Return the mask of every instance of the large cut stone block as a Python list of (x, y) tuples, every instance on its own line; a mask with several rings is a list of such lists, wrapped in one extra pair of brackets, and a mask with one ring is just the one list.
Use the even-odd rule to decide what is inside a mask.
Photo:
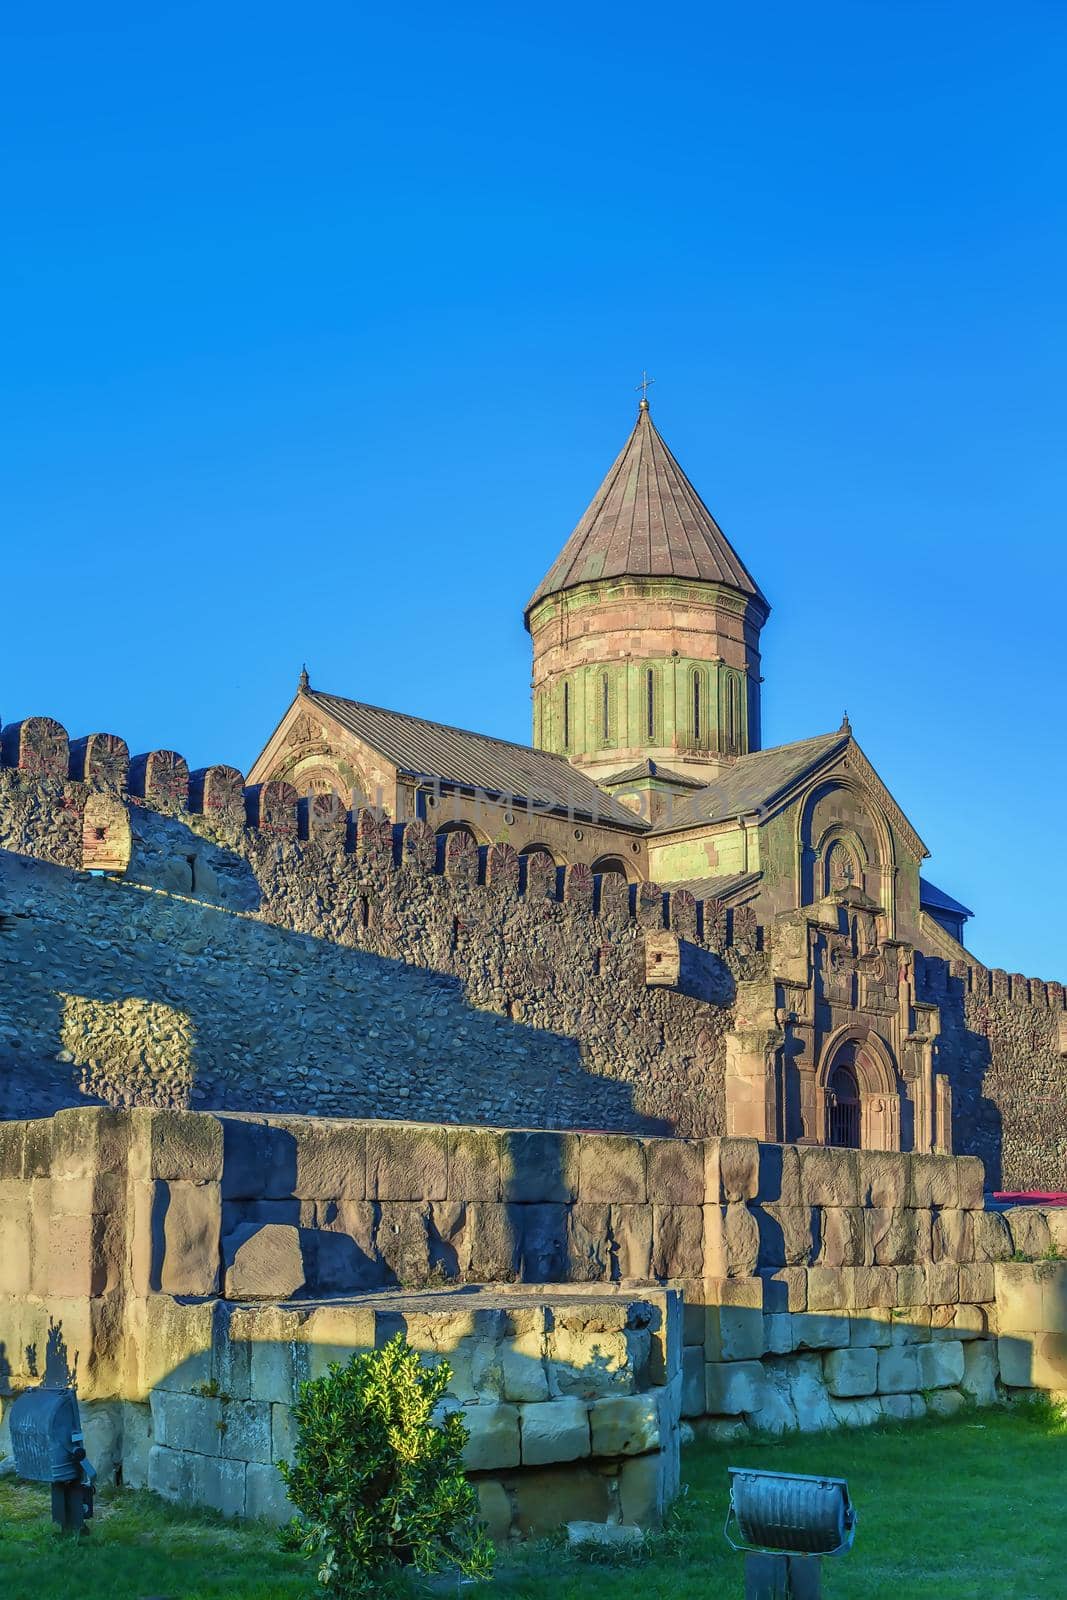
[(238, 1228), (223, 1241), (225, 1269), (225, 1297), (234, 1300), (284, 1300), (302, 1292), (307, 1277), (300, 1230), (293, 1226), (277, 1224), (258, 1225), (251, 1222)]
[(982, 1261), (960, 1265), (960, 1291), (961, 1301), (974, 1304), (990, 1303), (995, 1297), (994, 1264)]
[(682, 1355), (683, 1378), (681, 1415), (688, 1418), (702, 1416), (705, 1410), (704, 1361), (704, 1351), (702, 1346), (684, 1347)]
[(1038, 1260), (1049, 1252), (1051, 1245), (1051, 1233), (1045, 1213), (1032, 1206), (1017, 1206), (1009, 1209), (1004, 1216), (1009, 1228), (1015, 1253), (1033, 1260)]
[(728, 1202), (742, 1202), (756, 1199), (759, 1195), (760, 1167), (760, 1147), (756, 1139), (729, 1137), (718, 1140), (718, 1160), (722, 1197)]
[(717, 1278), (752, 1276), (756, 1270), (759, 1257), (759, 1231), (754, 1215), (742, 1201), (721, 1206), (704, 1206), (704, 1223), (705, 1276)]
[(810, 1207), (785, 1205), (775, 1202), (764, 1202), (753, 1208), (759, 1235), (759, 1270), (774, 1269), (789, 1266), (808, 1266), (814, 1259), (819, 1229), (819, 1214)]
[(908, 1393), (917, 1390), (920, 1386), (918, 1359), (918, 1346), (900, 1345), (878, 1351), (878, 1364), (877, 1387), (883, 1393)]
[(766, 1397), (767, 1377), (760, 1361), (737, 1361), (722, 1363), (709, 1362), (705, 1366), (705, 1386), (706, 1410), (711, 1415), (728, 1416), (761, 1411)]
[(917, 1208), (942, 1207), (958, 1207), (960, 1202), (959, 1180), (956, 1158), (924, 1154), (912, 1154), (909, 1167), (910, 1187), (908, 1204)]
[(866, 1244), (863, 1211), (857, 1207), (840, 1207), (828, 1206), (822, 1208), (818, 1221), (818, 1247), (815, 1261), (816, 1265), (833, 1269), (864, 1265)]
[(916, 1388), (925, 1389), (959, 1386), (965, 1372), (963, 1344), (957, 1340), (936, 1341), (917, 1347), (920, 1381)]
[(646, 1331), (556, 1327), (547, 1336), (550, 1387), (555, 1394), (576, 1396), (584, 1400), (612, 1394), (631, 1393), (638, 1387), (640, 1371), (648, 1357), (649, 1339)]
[(802, 1432), (821, 1431), (835, 1427), (837, 1423), (833, 1413), (824, 1379), (823, 1360), (818, 1353), (800, 1354), (783, 1364), (790, 1399), (796, 1418), (796, 1426)]
[(519, 1408), (513, 1404), (499, 1403), (469, 1406), (464, 1409), (463, 1418), (469, 1431), (469, 1438), (463, 1450), (463, 1462), (468, 1471), (493, 1470), (516, 1466), (520, 1461)]
[(663, 1279), (700, 1277), (704, 1269), (704, 1236), (703, 1207), (696, 1205), (669, 1205), (653, 1204), (652, 1209), (652, 1276)]
[(579, 1139), (576, 1134), (516, 1131), (504, 1134), (501, 1151), (502, 1198), (506, 1201), (528, 1204), (568, 1204), (578, 1197), (579, 1171)]
[(992, 1339), (980, 1339), (968, 1343), (964, 1350), (964, 1375), (960, 1382), (960, 1389), (980, 1406), (990, 1406), (996, 1403), (998, 1370), (996, 1344)]
[(858, 1153), (859, 1201), (861, 1205), (882, 1209), (898, 1209), (906, 1205), (909, 1190), (908, 1169), (909, 1157), (896, 1152), (862, 1151)]
[(672, 1491), (671, 1472), (669, 1461), (671, 1452), (667, 1450), (623, 1461), (619, 1474), (619, 1508), (623, 1525), (654, 1529), (659, 1526), (669, 1505)]
[(1009, 1227), (1002, 1213), (988, 1211), (976, 1211), (972, 1219), (972, 1238), (975, 1262), (991, 1262), (1006, 1261), (1011, 1257), (1014, 1248)]
[(591, 1453), (589, 1407), (577, 1397), (562, 1397), (546, 1402), (521, 1406), (521, 1456), (524, 1465), (542, 1465), (579, 1459)]
[(501, 1153), (503, 1136), (493, 1130), (470, 1128), (457, 1128), (448, 1131), (448, 1175), (449, 1197), (453, 1200), (495, 1202), (501, 1199)]
[(956, 1157), (957, 1177), (960, 1207), (970, 1210), (980, 1210), (984, 1209), (985, 1193), (985, 1180), (984, 1165), (978, 1157), (970, 1156)]
[(847, 1347), (850, 1343), (850, 1320), (847, 1314), (833, 1314), (795, 1313), (792, 1320), (794, 1348), (798, 1350), (820, 1350)]
[(800, 1149), (800, 1182), (802, 1203), (830, 1207), (854, 1207), (860, 1204), (860, 1183), (858, 1153), (852, 1150), (813, 1146)]
[(758, 1147), (758, 1185), (757, 1192), (761, 1203), (793, 1208), (802, 1207), (802, 1193), (799, 1150), (797, 1146), (760, 1143)]
[(166, 1182), (216, 1183), (221, 1179), (223, 1167), (223, 1126), (218, 1118), (207, 1113), (139, 1108), (130, 1112), (135, 1148), (130, 1158), (140, 1177)]
[(878, 1352), (873, 1349), (851, 1347), (830, 1351), (825, 1358), (824, 1367), (827, 1386), (831, 1395), (842, 1398), (852, 1398), (874, 1394), (878, 1386)]
[(598, 1456), (633, 1455), (660, 1448), (660, 1410), (657, 1394), (647, 1393), (638, 1395), (606, 1398), (592, 1402), (589, 1408), (592, 1454)]
[(208, 1296), (217, 1293), (220, 1263), (221, 1195), (219, 1182), (184, 1182), (175, 1180), (156, 1186), (161, 1199), (163, 1251), (157, 1285), (163, 1292), (177, 1295)]
[(245, 1515), (249, 1518), (262, 1519), (276, 1526), (283, 1526), (291, 1520), (295, 1513), (295, 1508), (289, 1499), (283, 1482), (275, 1466), (251, 1462), (246, 1467), (246, 1490)]
[(445, 1130), (430, 1127), (380, 1124), (368, 1129), (366, 1137), (366, 1193), (368, 1199), (390, 1201), (444, 1200), (448, 1194), (447, 1167), (447, 1136)]
[(636, 1139), (623, 1136), (582, 1135), (580, 1142), (580, 1197), (583, 1202), (644, 1203), (647, 1199), (647, 1182), (644, 1144)]
[(704, 1333), (705, 1358), (714, 1362), (759, 1358), (765, 1351), (765, 1326), (762, 1285), (758, 1279), (721, 1280), (718, 1284), (708, 1283)]
[(647, 1280), (651, 1272), (653, 1208), (646, 1204), (613, 1204), (610, 1208), (611, 1246), (618, 1278)]
[(648, 1200), (660, 1206), (701, 1206), (705, 1199), (705, 1150), (700, 1142), (677, 1139), (652, 1139), (645, 1144)]
[(973, 1232), (973, 1211), (950, 1207), (942, 1209), (935, 1218), (932, 1231), (933, 1255), (935, 1261), (948, 1260), (958, 1264), (971, 1262), (974, 1257)]

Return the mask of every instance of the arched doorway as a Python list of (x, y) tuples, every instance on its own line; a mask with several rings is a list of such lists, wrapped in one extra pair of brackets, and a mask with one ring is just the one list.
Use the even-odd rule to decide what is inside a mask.
[(827, 1143), (832, 1146), (847, 1148), (859, 1148), (861, 1141), (861, 1104), (858, 1080), (853, 1065), (842, 1058), (833, 1068), (827, 1088)]
[(814, 1136), (836, 1147), (892, 1151), (901, 1149), (901, 1087), (888, 1044), (867, 1024), (857, 1024), (839, 1029), (826, 1043), (815, 1085)]

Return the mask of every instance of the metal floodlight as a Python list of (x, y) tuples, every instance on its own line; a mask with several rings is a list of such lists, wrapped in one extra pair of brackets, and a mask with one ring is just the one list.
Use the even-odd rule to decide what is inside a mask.
[(18, 1477), (52, 1485), (52, 1519), (64, 1530), (86, 1533), (85, 1521), (92, 1517), (96, 1472), (87, 1459), (76, 1396), (72, 1389), (40, 1386), (26, 1391), (15, 1400), (10, 1410), (10, 1427), (15, 1469)]
[(821, 1593), (821, 1557), (842, 1555), (852, 1548), (857, 1519), (845, 1479), (729, 1467), (731, 1482), (730, 1504), (723, 1534), (735, 1550), (745, 1552), (745, 1600), (818, 1600)]

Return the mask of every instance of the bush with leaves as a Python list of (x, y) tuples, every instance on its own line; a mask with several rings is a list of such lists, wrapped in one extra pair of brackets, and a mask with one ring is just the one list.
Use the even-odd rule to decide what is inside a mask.
[(279, 1466), (291, 1500), (299, 1514), (284, 1534), (285, 1544), (319, 1560), (318, 1581), (327, 1594), (343, 1598), (386, 1594), (408, 1568), (427, 1575), (451, 1567), (473, 1578), (490, 1574), (495, 1550), (478, 1520), (478, 1498), (462, 1469), (461, 1454), (469, 1434), (460, 1414), (453, 1411), (434, 1421), (433, 1413), (452, 1377), (447, 1362), (426, 1368), (400, 1333), (381, 1350), (352, 1356), (346, 1366), (334, 1362), (321, 1377), (302, 1384), (294, 1412), (297, 1435), (292, 1463)]

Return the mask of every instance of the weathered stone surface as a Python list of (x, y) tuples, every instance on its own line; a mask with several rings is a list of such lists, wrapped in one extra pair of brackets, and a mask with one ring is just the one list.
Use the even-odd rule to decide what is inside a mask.
[(817, 1222), (818, 1244), (813, 1264), (833, 1269), (864, 1264), (866, 1244), (863, 1211), (857, 1207), (827, 1207), (822, 1208)]
[[(501, 1177), (503, 1198), (508, 1201), (527, 1203), (569, 1203), (579, 1195), (579, 1139), (573, 1135), (548, 1132), (530, 1132), (518, 1131), (505, 1133), (501, 1152)], [(582, 1194), (581, 1199), (588, 1200), (594, 1196)]]
[(884, 1394), (915, 1392), (921, 1386), (918, 1361), (918, 1347), (911, 1345), (900, 1345), (878, 1351), (877, 1389)]
[(508, 1539), (512, 1526), (513, 1514), (510, 1498), (502, 1484), (492, 1479), (483, 1479), (476, 1482), (479, 1504), (479, 1519), (485, 1526), (491, 1539), (498, 1545)]
[(858, 1158), (859, 1200), (861, 1205), (883, 1210), (897, 1210), (908, 1204), (908, 1160), (897, 1152), (859, 1151)]
[(760, 1158), (759, 1146), (755, 1140), (742, 1138), (723, 1138), (718, 1141), (718, 1163), (722, 1198), (728, 1202), (742, 1202), (756, 1199), (759, 1193)]
[(379, 1125), (366, 1131), (366, 1192), (369, 1199), (395, 1201), (444, 1200), (448, 1193), (447, 1170), (447, 1137), (444, 1130), (398, 1126)]
[(806, 1267), (815, 1259), (820, 1233), (819, 1213), (808, 1206), (791, 1206), (765, 1201), (753, 1209), (759, 1233), (759, 1252), (758, 1263), (761, 1270), (797, 1265)]
[(793, 1315), (792, 1319), (794, 1348), (798, 1350), (820, 1350), (846, 1347), (850, 1342), (850, 1320), (848, 1315), (802, 1313)]
[(291, 1520), (294, 1514), (294, 1508), (288, 1497), (284, 1484), (274, 1466), (252, 1462), (247, 1465), (245, 1478), (246, 1492), (244, 1515), (250, 1518), (263, 1519), (277, 1526), (283, 1526)]
[(956, 1161), (952, 1157), (918, 1154), (912, 1156), (908, 1166), (910, 1188), (908, 1204), (920, 1208), (935, 1205), (939, 1207), (958, 1207), (960, 1202), (959, 1180)]
[(705, 1409), (704, 1360), (704, 1351), (702, 1346), (692, 1346), (683, 1348), (683, 1381), (681, 1411), (682, 1417), (692, 1417), (703, 1416)]
[(705, 1365), (705, 1395), (707, 1412), (712, 1415), (727, 1416), (759, 1411), (763, 1404), (767, 1378), (762, 1364), (758, 1361), (736, 1361), (722, 1363), (710, 1362)]
[(854, 1207), (860, 1204), (860, 1173), (858, 1155), (856, 1151), (819, 1147), (805, 1147), (800, 1150), (800, 1182), (802, 1203), (830, 1207)]
[(852, 1398), (873, 1394), (879, 1386), (878, 1379), (879, 1356), (877, 1350), (854, 1347), (829, 1351), (825, 1358), (824, 1368), (827, 1387), (831, 1395), (840, 1398)]
[(972, 1218), (972, 1237), (975, 1261), (980, 1262), (994, 1262), (1008, 1260), (1013, 1252), (1012, 1238), (1007, 1222), (1002, 1214), (995, 1212), (976, 1212)]
[(613, 1204), (610, 1208), (610, 1247), (614, 1265), (612, 1275), (622, 1279), (647, 1279), (651, 1271), (652, 1234), (653, 1221), (652, 1206), (637, 1204)]
[(900, 1394), (894, 1393), (881, 1396), (882, 1413), (887, 1420), (902, 1422), (921, 1419), (926, 1413), (926, 1406), (922, 1396), (917, 1394)]
[(593, 1401), (589, 1407), (592, 1454), (599, 1456), (632, 1455), (659, 1448), (661, 1443), (659, 1402), (656, 1394), (613, 1397)]
[(463, 1419), (469, 1431), (469, 1437), (463, 1451), (463, 1464), (470, 1471), (500, 1469), (517, 1465), (520, 1459), (519, 1408), (514, 1405), (504, 1403), (490, 1404), (465, 1406)]
[(547, 1334), (546, 1346), (549, 1363), (549, 1383), (553, 1393), (579, 1397), (585, 1400), (619, 1393), (630, 1394), (638, 1387), (638, 1375), (648, 1356), (648, 1334), (622, 1329), (615, 1331), (557, 1326)]
[(965, 1369), (963, 1344), (957, 1340), (947, 1341), (933, 1341), (917, 1348), (920, 1382), (915, 1387), (922, 1389), (932, 1389), (959, 1385), (963, 1378)]
[(824, 1379), (823, 1358), (815, 1353), (799, 1355), (783, 1364), (789, 1387), (789, 1393), (795, 1414), (797, 1428), (802, 1432), (816, 1432), (837, 1426)]
[(932, 1233), (934, 1261), (947, 1260), (958, 1263), (969, 1263), (974, 1257), (973, 1236), (973, 1212), (960, 1208), (943, 1208), (935, 1217)]
[(495, 1202), (501, 1200), (501, 1152), (503, 1136), (492, 1130), (469, 1128), (448, 1130), (448, 1189), (451, 1197), (467, 1202), (476, 1201)]
[(619, 1468), (619, 1506), (623, 1523), (645, 1529), (658, 1527), (670, 1502), (671, 1481), (667, 1470), (666, 1451), (625, 1460)]
[(705, 1200), (705, 1153), (702, 1143), (668, 1139), (651, 1139), (645, 1145), (648, 1201), (660, 1206), (701, 1206)]
[(874, 1397), (862, 1399), (831, 1399), (830, 1403), (831, 1409), (837, 1423), (844, 1427), (861, 1427), (874, 1425), (881, 1421), (883, 1413), (880, 1399)]
[(704, 1233), (705, 1273), (712, 1277), (750, 1277), (756, 1270), (759, 1257), (759, 1230), (753, 1214), (742, 1201), (722, 1206), (704, 1206)]
[(285, 1299), (301, 1292), (306, 1284), (306, 1270), (300, 1232), (296, 1227), (273, 1224), (244, 1224), (223, 1240), (223, 1255), (225, 1267), (225, 1294), (228, 1299), (239, 1300), (263, 1299), (276, 1300)]
[(580, 1141), (580, 1195), (583, 1201), (605, 1201), (615, 1203), (644, 1203), (647, 1198), (647, 1182), (644, 1145), (636, 1139), (583, 1135)]
[(543, 1403), (524, 1405), (521, 1409), (522, 1457), (523, 1465), (538, 1465), (575, 1460), (588, 1455), (591, 1449), (588, 1405), (578, 1398), (566, 1396)]
[(652, 1209), (652, 1243), (651, 1266), (652, 1275), (662, 1279), (699, 1277), (704, 1270), (704, 1226), (702, 1205), (667, 1205), (653, 1204)]
[(997, 1399), (997, 1379), (998, 1373), (996, 1343), (989, 1338), (968, 1342), (964, 1347), (964, 1372), (960, 1382), (960, 1389), (978, 1405), (985, 1406), (993, 1405)]

